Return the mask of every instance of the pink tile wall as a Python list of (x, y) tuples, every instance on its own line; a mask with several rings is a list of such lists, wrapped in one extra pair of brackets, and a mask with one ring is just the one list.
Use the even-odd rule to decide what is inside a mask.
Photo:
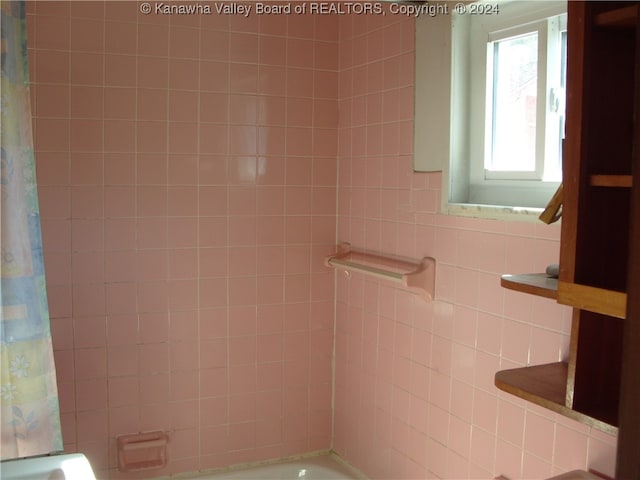
[(431, 255), (437, 259), (436, 302), (428, 303), (389, 284), (358, 275), (338, 277), (335, 394), (334, 449), (373, 478), (493, 478), (501, 474), (509, 478), (543, 478), (568, 470), (588, 467), (613, 475), (616, 439), (497, 390), (493, 384), (494, 373), (499, 369), (558, 361), (567, 357), (570, 310), (551, 301), (502, 289), (498, 283), (501, 273), (537, 271), (558, 260), (560, 227), (439, 215), (441, 175), (412, 173), (414, 20), (390, 16), (342, 16), (340, 22), (338, 239), (354, 245), (415, 258)]
[(157, 15), (141, 15), (138, 2), (42, 2), (28, 2), (29, 39), (36, 154), (49, 296), (66, 450), (86, 452), (100, 478), (121, 476), (115, 471), (115, 435), (157, 429), (170, 431), (169, 467), (153, 474), (169, 474), (287, 456), (330, 447), (334, 289), (334, 274), (320, 262), (335, 246), (337, 149), (337, 20), (329, 16)]
[(323, 269), (320, 259), (334, 248), (337, 210), (339, 238), (367, 248), (415, 257), (432, 254), (438, 260), (437, 301), (427, 304), (408, 293), (358, 275), (338, 279), (335, 391), (334, 449), (374, 478), (491, 478), (497, 475), (537, 478), (585, 465), (612, 474), (615, 439), (497, 391), (493, 386), (494, 371), (512, 366), (555, 361), (566, 356), (569, 312), (551, 302), (503, 290), (497, 281), (500, 273), (531, 271), (558, 259), (558, 227), (440, 216), (440, 175), (411, 173), (413, 100), (413, 22), (396, 16), (262, 16), (142, 16), (134, 2), (29, 2), (33, 109), (48, 284), (66, 449), (86, 451), (102, 478), (115, 477), (115, 434), (159, 428), (171, 431), (170, 465), (164, 474), (279, 457), (331, 446), (331, 361), (333, 325), (333, 273)]

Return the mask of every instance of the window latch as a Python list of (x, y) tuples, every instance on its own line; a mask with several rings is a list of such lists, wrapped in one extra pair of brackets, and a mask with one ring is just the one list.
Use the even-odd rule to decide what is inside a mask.
[(563, 104), (564, 98), (564, 89), (560, 88), (550, 88), (550, 105), (549, 105), (551, 113), (557, 113), (565, 109)]

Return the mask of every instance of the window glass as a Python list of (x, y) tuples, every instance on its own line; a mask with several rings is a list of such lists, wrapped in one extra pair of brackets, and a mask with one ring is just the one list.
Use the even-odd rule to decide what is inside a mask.
[(538, 86), (538, 32), (529, 34), (513, 37), (490, 43), (488, 57), (492, 59), (493, 85), (489, 85), (491, 99), (489, 103), (491, 110), (490, 130), (491, 134), (489, 155), (485, 157), (485, 168), (494, 171), (536, 171), (536, 113)]

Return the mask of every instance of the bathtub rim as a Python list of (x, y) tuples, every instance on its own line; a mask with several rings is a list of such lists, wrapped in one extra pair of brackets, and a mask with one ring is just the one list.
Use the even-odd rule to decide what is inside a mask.
[(277, 459), (272, 459), (261, 461), (251, 462), (210, 469), (205, 469), (193, 472), (183, 472), (155, 477), (150, 478), (149, 480), (196, 480), (201, 477), (209, 475), (218, 475), (228, 473), (234, 473), (249, 469), (271, 466), (289, 463), (310, 461), (325, 458), (334, 461), (341, 470), (343, 470), (357, 480), (370, 480), (364, 473), (341, 457), (336, 452), (331, 449), (325, 449), (298, 455), (294, 455)]

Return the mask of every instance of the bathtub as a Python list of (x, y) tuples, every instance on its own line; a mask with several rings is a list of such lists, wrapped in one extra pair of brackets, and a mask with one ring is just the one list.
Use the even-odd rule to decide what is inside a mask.
[(333, 455), (324, 455), (322, 456), (302, 458), (291, 461), (250, 467), (206, 474), (202, 473), (197, 476), (180, 477), (181, 479), (214, 480), (296, 480), (300, 479), (317, 480), (366, 480), (366, 476), (352, 467), (347, 465), (337, 457)]
[(3, 461), (0, 465), (0, 478), (3, 480), (96, 480), (92, 469), (86, 457), (82, 454), (74, 453), (76, 454), (62, 454), (46, 455), (21, 459)]

